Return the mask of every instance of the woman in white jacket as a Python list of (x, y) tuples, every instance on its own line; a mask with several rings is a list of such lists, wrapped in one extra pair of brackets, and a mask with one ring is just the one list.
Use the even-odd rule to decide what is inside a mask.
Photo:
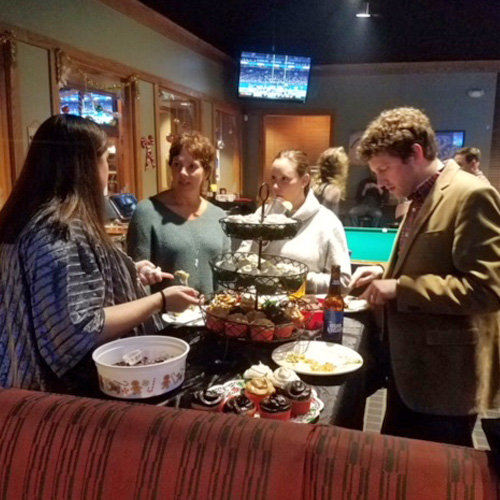
[[(300, 220), (302, 225), (298, 233), (293, 239), (267, 242), (263, 247), (263, 252), (267, 254), (278, 255), (300, 261), (306, 264), (309, 268), (306, 293), (326, 293), (328, 290), (331, 266), (335, 264), (341, 265), (341, 283), (345, 290), (350, 279), (351, 269), (346, 238), (344, 229), (338, 217), (330, 210), (321, 205), (310, 188), (311, 175), (309, 162), (306, 154), (298, 150), (284, 150), (277, 154), (271, 167), (272, 188), (275, 196), (292, 203), (292, 218)], [(242, 252), (249, 251), (256, 252), (258, 247), (256, 242), (244, 241), (238, 250)]]

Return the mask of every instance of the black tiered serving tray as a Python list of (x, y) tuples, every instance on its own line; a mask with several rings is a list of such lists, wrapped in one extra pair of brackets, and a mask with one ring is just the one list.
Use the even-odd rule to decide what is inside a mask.
[[(241, 253), (226, 252), (218, 255), (210, 262), (214, 275), (216, 281), (224, 287), (232, 290), (243, 291), (254, 291), (260, 294), (270, 295), (292, 293), (299, 289), (307, 276), (308, 268), (304, 263), (284, 257), (273, 255), (265, 255), (261, 256), (260, 269), (258, 269), (256, 264), (254, 273), (241, 272), (241, 269), (232, 270), (222, 267), (221, 263), (225, 263), (236, 268), (244, 262), (252, 258), (257, 262), (259, 254), (239, 252)], [(275, 266), (279, 264), (287, 264), (293, 266), (295, 272), (286, 274), (262, 274), (267, 263), (271, 263)]]
[(265, 220), (261, 223), (257, 222), (239, 222), (228, 220), (226, 217), (219, 220), (225, 234), (231, 237), (246, 240), (264, 240), (269, 241), (289, 239), (294, 238), (300, 229), (302, 222), (298, 220), (294, 220), (286, 223), (266, 223)]

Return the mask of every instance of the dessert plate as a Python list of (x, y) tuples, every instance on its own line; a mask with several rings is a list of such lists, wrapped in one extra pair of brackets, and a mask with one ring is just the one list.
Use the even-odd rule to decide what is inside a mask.
[[(294, 417), (291, 417), (290, 421), (297, 423), (312, 423), (317, 418), (324, 407), (324, 403), (318, 398), (316, 390), (312, 387), (311, 406), (309, 411), (307, 414)], [(245, 381), (241, 379), (236, 379), (224, 383), (226, 384), (211, 386), (210, 389), (224, 395), (225, 398), (238, 395), (245, 386)], [(254, 416), (260, 418), (258, 411)]]
[(344, 312), (348, 313), (352, 313), (364, 311), (369, 309), (369, 305), (367, 301), (351, 295), (344, 296), (344, 301), (345, 307)]
[(273, 351), (272, 356), (273, 361), (279, 365), (289, 368), (300, 374), (319, 376), (327, 376), (344, 374), (358, 370), (363, 364), (363, 359), (359, 353), (343, 345), (321, 341), (296, 341), (279, 346)]
[(187, 309), (181, 313), (170, 312), (162, 314), (163, 321), (169, 324), (172, 324), (188, 326), (201, 326), (205, 324), (203, 319), (201, 310), (199, 306), (192, 306)]

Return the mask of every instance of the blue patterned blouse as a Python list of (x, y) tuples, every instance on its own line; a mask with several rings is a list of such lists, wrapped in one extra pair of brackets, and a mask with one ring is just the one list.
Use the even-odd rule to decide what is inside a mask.
[[(35, 218), (22, 232), (14, 244), (0, 244), (0, 388), (15, 388), (60, 392), (74, 392), (73, 386), (82, 381), (71, 380), (72, 370), (90, 354), (98, 344), (104, 321), (103, 308), (132, 300), (145, 295), (144, 289), (137, 281), (133, 261), (118, 249), (110, 251), (90, 238), (79, 221), (71, 223), (69, 237), (64, 238), (41, 218)], [(159, 318), (154, 317), (137, 328), (131, 334), (154, 333), (160, 326)], [(95, 369), (89, 365), (86, 369)]]

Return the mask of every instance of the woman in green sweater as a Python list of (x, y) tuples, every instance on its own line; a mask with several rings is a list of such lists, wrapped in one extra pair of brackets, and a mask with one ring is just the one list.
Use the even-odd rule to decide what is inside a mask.
[[(189, 285), (204, 294), (213, 292), (215, 287), (212, 272), (208, 262), (218, 254), (231, 249), (229, 240), (222, 230), (218, 220), (226, 215), (221, 209), (211, 204), (202, 196), (210, 177), (216, 154), (215, 149), (207, 138), (196, 132), (188, 132), (174, 138), (169, 154), (169, 164), (172, 176), (171, 188), (139, 203), (130, 222), (127, 238), (128, 252), (132, 258), (137, 260), (146, 259), (161, 267), (162, 271), (173, 273), (183, 270), (189, 274)], [(171, 283), (162, 282), (152, 286), (152, 291), (157, 291)]]

